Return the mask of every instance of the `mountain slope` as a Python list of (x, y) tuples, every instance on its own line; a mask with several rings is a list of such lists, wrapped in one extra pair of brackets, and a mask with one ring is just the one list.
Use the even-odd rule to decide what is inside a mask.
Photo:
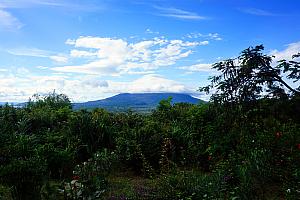
[(193, 97), (187, 94), (171, 93), (133, 93), (135, 94), (127, 93), (123, 93), (102, 100), (92, 101), (87, 102), (83, 103), (74, 103), (73, 106), (74, 109), (85, 109), (100, 108), (104, 108), (111, 111), (121, 110), (126, 110), (130, 109), (139, 111), (142, 110), (149, 110), (154, 109), (158, 105), (160, 101), (169, 97), (172, 97), (172, 103), (181, 103), (179, 102), (196, 104), (204, 101)]

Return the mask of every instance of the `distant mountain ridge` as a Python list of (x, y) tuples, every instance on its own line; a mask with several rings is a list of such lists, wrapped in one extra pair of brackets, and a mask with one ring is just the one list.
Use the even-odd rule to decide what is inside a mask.
[(11, 102), (0, 102), (0, 106), (3, 106), (7, 104), (10, 105), (17, 105), (19, 103)]
[(160, 101), (167, 98), (172, 97), (172, 103), (190, 103), (192, 104), (203, 103), (204, 101), (193, 97), (187, 94), (179, 93), (122, 93), (102, 100), (90, 101), (82, 103), (73, 103), (73, 109), (77, 110), (80, 109), (85, 109), (102, 108), (106, 109), (110, 111), (126, 110), (131, 109), (131, 110), (144, 111), (154, 109), (158, 105)]

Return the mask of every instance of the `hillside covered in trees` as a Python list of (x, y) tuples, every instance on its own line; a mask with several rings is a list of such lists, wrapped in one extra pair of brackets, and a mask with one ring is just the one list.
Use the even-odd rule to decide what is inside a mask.
[(150, 112), (155, 109), (161, 100), (166, 99), (172, 97), (171, 103), (187, 103), (196, 104), (204, 101), (193, 97), (187, 94), (175, 93), (122, 93), (105, 99), (80, 103), (73, 103), (72, 105), (73, 109), (86, 109), (103, 108), (108, 111), (114, 112), (118, 112), (131, 110), (137, 112), (141, 112), (145, 113)]
[(133, 112), (112, 113), (103, 109), (85, 110), (72, 110), (72, 106), (67, 96), (54, 93), (44, 97), (38, 95), (23, 108), (16, 108), (6, 105), (0, 107), (0, 199), (185, 199), (298, 199), (300, 195), (300, 94), (299, 86), (300, 70), (297, 54), (289, 61), (283, 60), (273, 64), (271, 56), (263, 54), (263, 45), (243, 50), (239, 57), (217, 63), (213, 66), (220, 74), (211, 78), (211, 85), (199, 88), (201, 92), (213, 92), (209, 104), (194, 104), (181, 103), (172, 105), (170, 99), (162, 100), (154, 111), (146, 115)]

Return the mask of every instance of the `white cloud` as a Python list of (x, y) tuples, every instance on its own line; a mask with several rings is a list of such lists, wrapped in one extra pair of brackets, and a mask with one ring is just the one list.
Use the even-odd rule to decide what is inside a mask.
[(44, 66), (36, 66), (36, 68), (44, 70), (49, 68), (48, 67)]
[(287, 60), (291, 60), (293, 55), (294, 55), (300, 52), (300, 40), (299, 42), (291, 43), (287, 45), (287, 49), (286, 47), (285, 49), (281, 51), (277, 50), (276, 49), (271, 51), (270, 54), (275, 56), (274, 60), (275, 62), (281, 60), (285, 59)]
[(173, 8), (166, 8), (157, 6), (153, 7), (160, 11), (157, 15), (167, 17), (175, 18), (179, 19), (192, 20), (204, 20), (208, 19), (208, 18), (204, 16), (200, 16), (200, 15), (194, 12), (186, 11), (181, 9)]
[(56, 62), (61, 63), (67, 63), (68, 62), (68, 58), (67, 57), (58, 55), (53, 55), (55, 56), (50, 56), (49, 58)]
[(157, 31), (152, 31), (151, 29), (147, 28), (145, 32), (145, 33), (150, 34), (159, 34), (159, 32)]
[(100, 88), (105, 87), (105, 88), (109, 87), (108, 82), (104, 80), (100, 80), (98, 77), (86, 77), (84, 81), (83, 82), (84, 85), (88, 85), (94, 88)]
[(186, 71), (195, 72), (209, 72), (213, 71), (212, 66), (212, 64), (206, 63), (207, 64), (203, 63), (198, 63), (200, 64), (197, 64), (189, 66), (185, 66), (179, 67), (179, 69), (188, 70)]
[(17, 18), (7, 11), (0, 9), (0, 28), (3, 30), (11, 31), (15, 31), (22, 28), (23, 26), (23, 25)]
[(127, 88), (127, 92), (135, 93), (144, 92), (178, 92), (176, 93), (185, 92), (191, 92), (192, 90), (183, 84), (175, 81), (173, 80), (167, 79), (163, 77), (158, 75), (154, 75), (150, 74), (151, 75), (146, 75), (130, 83), (128, 83)]
[(0, 102), (6, 101), (15, 102), (22, 102), (27, 101), (29, 97), (36, 93), (45, 94), (55, 90), (59, 93), (63, 93), (69, 96), (75, 102), (101, 99), (120, 93), (128, 92), (131, 93), (154, 92), (177, 92), (192, 93), (196, 91), (196, 88), (186, 86), (185, 84), (154, 74), (145, 75), (132, 81), (118, 81), (106, 80), (97, 75), (88, 75), (71, 77), (59, 74), (36, 75), (31, 72), (28, 69), (22, 68), (18, 70), (13, 69), (9, 72), (0, 73)]
[[(192, 48), (202, 45), (208, 45), (209, 41), (194, 42), (196, 41), (170, 40), (156, 37), (152, 39), (140, 41), (133, 43), (129, 43), (122, 39), (105, 38), (89, 36), (85, 37), (82, 36), (75, 40), (68, 39), (65, 43), (81, 49), (80, 50), (76, 49), (71, 50), (70, 56), (77, 58), (90, 58), (86, 63), (78, 65), (70, 65), (51, 68), (52, 70), (62, 72), (69, 72), (90, 74), (107, 75), (134, 74), (146, 74), (154, 70), (164, 66), (169, 66), (174, 64), (179, 60), (188, 56), (193, 52)], [(82, 50), (83, 48), (87, 50)]]
[(66, 44), (71, 45), (75, 45), (76, 41), (76, 40), (71, 39), (67, 39), (65, 43)]
[[(65, 55), (61, 53), (43, 50), (35, 48), (20, 48), (7, 50), (9, 53), (19, 56), (28, 56), (44, 58), (53, 60), (57, 62), (68, 62), (62, 66), (35, 66), (33, 72), (29, 71), (30, 68), (19, 68), (9, 69), (0, 73), (0, 101), (26, 101), (31, 96), (36, 93), (49, 93), (55, 89), (58, 92), (67, 94), (73, 101), (83, 101), (101, 99), (118, 93), (129, 92), (195, 92), (196, 88), (190, 87), (180, 82), (155, 74), (157, 69), (177, 64), (178, 61), (189, 56), (193, 53), (195, 47), (209, 44), (207, 40), (203, 41), (185, 40), (170, 40), (163, 37), (156, 37), (151, 39), (129, 42), (123, 39), (115, 38), (87, 37), (80, 37), (74, 40), (68, 40), (65, 42), (71, 46), (70, 55)], [(139, 78), (132, 81), (117, 81), (119, 77), (115, 78), (114, 76), (128, 75), (129, 74), (138, 75)], [(48, 75), (37, 75), (36, 69), (45, 70)], [(110, 76), (114, 80), (108, 80)]]
[(21, 47), (22, 48), (11, 49), (7, 50), (7, 52), (13, 55), (22, 56), (41, 57), (48, 57), (53, 53), (45, 50), (42, 50), (37, 48), (33, 48)]
[[(195, 92), (197, 88), (192, 88), (187, 86), (182, 83), (162, 77), (163, 76), (152, 74), (148, 74), (150, 75), (145, 75), (135, 80), (131, 81), (124, 81), (120, 82), (116, 81), (104, 81), (99, 78), (95, 85), (91, 84), (86, 84), (88, 80), (80, 81), (78, 80), (66, 83), (65, 89), (69, 92), (67, 94), (74, 99), (78, 101), (96, 100), (110, 96), (120, 93), (137, 93), (158, 92), (191, 93)], [(98, 79), (92, 78), (93, 76), (88, 76), (93, 82)], [(101, 86), (97, 85), (97, 82), (102, 84)]]
[(219, 35), (218, 33), (210, 33), (209, 32), (208, 37), (214, 40), (222, 40), (222, 39)]
[(66, 78), (65, 76), (51, 76), (53, 75), (45, 76), (37, 76), (31, 73), (28, 69), (24, 68), (17, 68), (10, 71), (5, 72), (5, 74), (1, 74), (2, 76), (0, 80), (0, 101), (19, 102), (27, 101), (29, 97), (36, 93), (47, 93), (56, 89), (62, 89), (64, 86), (64, 82)]
[(156, 72), (154, 71), (134, 71), (133, 70), (125, 72), (128, 74), (138, 75), (153, 74)]
[(77, 47), (89, 48), (100, 49), (104, 49), (111, 48), (111, 46), (117, 47), (126, 48), (127, 44), (127, 42), (121, 39), (106, 38), (96, 37), (90, 37), (92, 36), (84, 37), (82, 36), (77, 39), (78, 40), (73, 41), (71, 40), (67, 40), (67, 44), (74, 44), (76, 48)]
[[(108, 75), (116, 76), (118, 75), (117, 70), (118, 69), (114, 67), (114, 63), (108, 60), (100, 60), (98, 61), (94, 61), (86, 64), (80, 65), (67, 66), (59, 67), (55, 67), (51, 68), (52, 70), (60, 72), (77, 73), (91, 74), (98, 75), (103, 75), (101, 76)], [(115, 63), (115, 65), (116, 67), (118, 63)]]
[(97, 53), (88, 51), (76, 50), (71, 50), (70, 55), (72, 57), (82, 58), (87, 57), (92, 57), (97, 56)]
[(16, 69), (16, 73), (24, 75), (28, 75), (30, 72), (27, 68), (23, 67), (18, 68)]
[(198, 43), (200, 45), (208, 45), (209, 43), (209, 41), (203, 41)]
[(219, 41), (223, 39), (221, 37), (220, 34), (216, 33), (210, 33), (206, 34), (198, 33), (190, 33), (186, 35), (187, 38), (194, 39), (204, 38), (210, 40), (214, 40)]

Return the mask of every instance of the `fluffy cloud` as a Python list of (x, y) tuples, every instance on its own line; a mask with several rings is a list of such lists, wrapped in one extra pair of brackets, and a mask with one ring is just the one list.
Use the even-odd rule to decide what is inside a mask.
[(97, 53), (88, 51), (76, 50), (71, 50), (70, 56), (72, 57), (83, 58), (88, 57), (92, 57), (97, 56)]
[(149, 74), (151, 75), (146, 75), (132, 82), (127, 84), (127, 92), (137, 93), (140, 92), (186, 92), (190, 92), (193, 90), (189, 88), (188, 88), (183, 84), (175, 81), (173, 80), (167, 79), (161, 76), (157, 75), (153, 75)]
[(210, 33), (206, 34), (198, 33), (190, 33), (186, 35), (187, 38), (194, 39), (204, 38), (210, 40), (214, 40), (218, 41), (222, 40), (221, 36), (217, 33)]
[(274, 61), (277, 61), (285, 59), (288, 60), (292, 59), (292, 55), (294, 55), (300, 52), (300, 41), (298, 42), (292, 43), (287, 45), (287, 49), (286, 47), (285, 49), (281, 51), (277, 50), (272, 50), (270, 54), (275, 56)]
[(58, 90), (64, 88), (64, 84), (66, 77), (60, 76), (35, 76), (27, 72), (27, 74), (22, 73), (19, 69), (20, 72), (9, 73), (4, 75), (0, 80), (0, 95), (1, 93), (0, 101), (18, 102), (27, 101), (29, 97), (36, 93), (47, 93), (57, 88)]
[(75, 65), (70, 65), (58, 67), (53, 67), (52, 70), (62, 72), (68, 72), (89, 74), (110, 75), (141, 73), (147, 73), (164, 66), (169, 66), (174, 64), (181, 59), (189, 56), (192, 52), (192, 48), (202, 45), (208, 45), (209, 41), (195, 41), (169, 40), (162, 38), (158, 38), (158, 37), (148, 40), (139, 41), (134, 43), (129, 43), (122, 39), (95, 37), (84, 37), (82, 36), (75, 40), (68, 39), (65, 43), (75, 47), (77, 49), (71, 49), (70, 56), (74, 58), (83, 58), (88, 59), (85, 64)]
[(95, 61), (85, 64), (81, 65), (77, 65), (60, 67), (55, 67), (51, 68), (52, 70), (60, 72), (75, 73), (93, 74), (96, 75), (98, 74), (103, 76), (105, 75), (109, 75), (114, 76), (118, 75), (118, 73), (117, 68), (113, 67), (116, 66), (120, 63), (114, 62), (114, 60), (98, 60), (100, 61)]
[(68, 62), (68, 58), (64, 56), (56, 55), (52, 56), (49, 57), (49, 58), (56, 62), (60, 63), (64, 63)]
[(189, 87), (181, 83), (164, 77), (159, 75), (153, 74), (144, 75), (132, 81), (120, 81), (104, 80), (97, 75), (86, 75), (74, 77), (70, 77), (65, 75), (49, 74), (47, 76), (39, 75), (35, 75), (26, 69), (20, 69), (20, 70), (1, 73), (0, 78), (0, 101), (20, 102), (27, 101), (29, 97), (36, 93), (46, 94), (52, 91), (55, 89), (57, 92), (66, 94), (74, 101), (84, 101), (101, 99), (119, 93), (129, 92), (129, 93), (152, 92), (195, 92), (196, 88)]
[(89, 79), (88, 79), (84, 81), (83, 80), (83, 84), (85, 84), (93, 87), (94, 88), (108, 87), (109, 86), (107, 81), (101, 80), (95, 78), (91, 78)]

